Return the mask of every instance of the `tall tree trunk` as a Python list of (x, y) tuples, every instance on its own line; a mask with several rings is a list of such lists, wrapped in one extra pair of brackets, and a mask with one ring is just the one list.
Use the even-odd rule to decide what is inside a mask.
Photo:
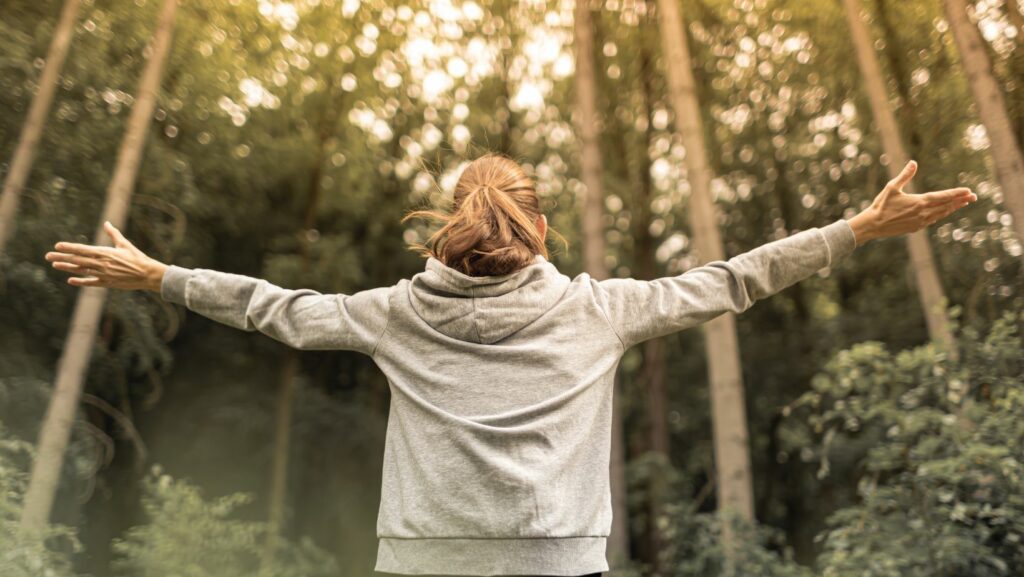
[[(65, 345), (57, 369), (56, 383), (41, 429), (40, 438), (21, 517), (21, 526), (31, 532), (47, 526), (58, 485), (64, 456), (71, 432), (89, 363), (98, 324), (108, 289), (97, 287), (80, 287)], [(171, 41), (177, 0), (164, 0), (152, 43), (152, 52), (144, 70), (108, 190), (101, 223), (94, 236), (94, 244), (110, 246), (112, 242), (103, 230), (102, 221), (108, 220), (117, 227), (124, 228), (128, 216), (131, 198)]]
[(511, 86), (510, 69), (512, 58), (512, 48), (507, 50), (503, 49), (501, 58), (502, 64), (502, 89), (501, 106), (504, 108), (505, 116), (502, 122), (502, 130), (500, 138), (499, 151), (503, 154), (510, 157), (514, 157), (514, 144), (512, 138), (512, 133), (514, 129), (515, 119), (513, 112), (510, 106), (511, 98)]
[(995, 78), (990, 58), (985, 50), (982, 37), (977, 27), (969, 19), (965, 0), (943, 0), (947, 18), (960, 53), (961, 61), (982, 122), (986, 129), (990, 144), (989, 149), (994, 161), (996, 175), (1002, 190), (1004, 203), (1011, 215), (1018, 239), (1024, 242), (1024, 154), (1013, 130), (1002, 91)]
[[(652, 191), (650, 148), (653, 138), (654, 91), (652, 82), (655, 72), (651, 54), (646, 40), (641, 36), (639, 53), (640, 63), (639, 72), (646, 122), (638, 165), (639, 192), (634, 215), (636, 278), (649, 280), (657, 277), (654, 241), (650, 232)], [(661, 465), (666, 467), (671, 463), (670, 452), (670, 436), (667, 417), (668, 405), (665, 369), (665, 342), (662, 337), (643, 342), (643, 356), (644, 362), (641, 377), (647, 397), (647, 412), (649, 420), (649, 447)], [(652, 471), (648, 486), (647, 536), (650, 555), (648, 561), (651, 567), (651, 575), (661, 575), (663, 570), (659, 554), (663, 547), (658, 521), (662, 513), (666, 484), (663, 468), (657, 468)], [(650, 30), (652, 25), (651, 16), (653, 6), (649, 6), (643, 21), (643, 29)]]
[[(594, 279), (603, 280), (610, 276), (605, 260), (605, 245), (603, 219), (603, 207), (602, 162), (599, 139), (600, 135), (596, 93), (596, 80), (592, 16), (587, 0), (577, 0), (574, 12), (576, 70), (575, 77), (575, 110), (576, 128), (580, 144), (581, 179), (585, 189), (582, 223), (584, 246), (584, 267)], [(621, 415), (620, 386), (616, 377), (614, 397), (610, 466), (610, 482), (613, 510), (613, 522), (607, 550), (610, 566), (614, 569), (629, 558), (628, 508), (626, 497), (624, 435)]]
[[(870, 102), (876, 127), (880, 134), (884, 150), (889, 158), (887, 168), (890, 178), (895, 178), (910, 159), (904, 146), (893, 110), (890, 104), (884, 80), (867, 26), (860, 14), (859, 0), (843, 0), (856, 55)], [(944, 348), (952, 359), (958, 358), (958, 351), (946, 312), (946, 299), (929, 242), (926, 231), (918, 231), (907, 236), (907, 243), (911, 262), (930, 338)], [(910, 182), (903, 187), (910, 193), (916, 193), (914, 183)]]
[(32, 100), (28, 114), (19, 139), (11, 165), (0, 194), (0, 255), (4, 255), (6, 245), (13, 233), (21, 193), (28, 179), (38, 146), (54, 96), (73, 33), (80, 0), (66, 0), (56, 29), (47, 54), (44, 68), (39, 80), (38, 91)]
[[(284, 529), (286, 520), (287, 476), (289, 465), (291, 428), (295, 391), (302, 366), (300, 350), (290, 349), (285, 354), (281, 372), (275, 408), (275, 429), (268, 512), (268, 526), (261, 564), (263, 574), (272, 574), (274, 556), (279, 538)], [(302, 225), (299, 234), (299, 250), (303, 277), (308, 277), (311, 265), (309, 232), (316, 227), (316, 215), (322, 191), (323, 169), (327, 154), (327, 145), (334, 132), (340, 106), (333, 102), (333, 90), (329, 89), (325, 107), (319, 121), (317, 149), (313, 162)], [(326, 83), (330, 88), (337, 84), (332, 78)]]
[[(719, 510), (751, 521), (754, 517), (752, 478), (744, 394), (735, 313), (726, 313), (704, 324), (705, 345), (710, 380), (717, 496)], [(675, 114), (675, 124), (686, 152), (687, 179), (691, 187), (688, 216), (694, 246), (700, 263), (725, 259), (725, 251), (718, 227), (718, 211), (712, 200), (710, 186), (713, 173), (708, 160), (705, 137), (683, 17), (677, 0), (657, 0), (663, 55), (666, 62), (669, 98)], [(724, 533), (727, 544), (731, 541), (731, 532)]]
[[(1010, 77), (1019, 86), (1020, 79), (1024, 78), (1024, 13), (1018, 0), (1004, 0), (1006, 15), (1011, 25), (1017, 33), (1014, 39), (1016, 46), (1011, 56), (1007, 67)], [(1004, 94), (1009, 101), (1008, 107), (1016, 136), (1018, 144), (1024, 147), (1024, 98), (1019, 87), (1011, 94)]]
[(301, 367), (301, 359), (299, 351), (294, 349), (286, 352), (282, 363), (275, 408), (275, 418), (274, 441), (269, 498), (267, 530), (261, 563), (261, 573), (265, 575), (273, 574), (274, 558), (279, 537), (283, 529), (285, 522), (287, 487), (287, 477), (290, 449), (291, 427), (296, 383)]
[(875, 8), (882, 35), (886, 39), (884, 53), (896, 90), (896, 94), (899, 98), (898, 107), (894, 112), (898, 114), (897, 123), (906, 139), (910, 155), (915, 155), (921, 152), (922, 138), (918, 129), (915, 111), (911, 101), (910, 86), (911, 73), (905, 63), (898, 40), (899, 26), (886, 6), (885, 0), (874, 0)]
[[(764, 113), (762, 122), (757, 125), (757, 137), (770, 144), (771, 160), (776, 176), (774, 180), (768, 182), (777, 201), (783, 224), (787, 234), (800, 230), (802, 225), (799, 212), (796, 205), (796, 197), (788, 164), (788, 154), (786, 142), (777, 145), (774, 137), (793, 133), (794, 129), (789, 116), (779, 131), (774, 131), (768, 121), (769, 115)], [(801, 326), (809, 321), (810, 315), (808, 303), (803, 283), (796, 283), (782, 292), (792, 298), (798, 322)]]

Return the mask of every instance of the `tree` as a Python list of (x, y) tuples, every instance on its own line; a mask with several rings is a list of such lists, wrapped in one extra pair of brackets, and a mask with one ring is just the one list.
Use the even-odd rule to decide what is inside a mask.
[[(610, 276), (605, 260), (605, 245), (603, 219), (603, 204), (602, 161), (599, 141), (600, 129), (597, 108), (593, 21), (587, 0), (577, 0), (574, 12), (574, 36), (576, 63), (575, 87), (576, 128), (580, 144), (580, 171), (585, 191), (582, 216), (584, 267), (594, 279), (602, 280)], [(625, 459), (620, 402), (614, 402), (613, 413), (610, 481), (613, 507), (613, 524), (608, 547), (608, 555), (615, 561), (628, 558), (628, 513), (625, 491)]]
[(1024, 240), (1024, 154), (1014, 133), (1004, 97), (992, 70), (992, 65), (979, 30), (969, 19), (965, 0), (942, 0), (949, 24), (959, 50), (961, 60), (981, 121), (985, 127), (990, 144), (989, 149), (994, 160), (996, 176), (1002, 189), (1004, 202), (1012, 217), (1018, 239)]
[[(747, 520), (754, 519), (754, 507), (746, 412), (735, 313), (726, 313), (704, 324), (705, 345), (710, 383), (718, 508)], [(725, 258), (725, 251), (717, 225), (718, 213), (711, 196), (712, 170), (708, 159), (703, 125), (682, 14), (676, 0), (658, 0), (659, 24), (664, 58), (666, 62), (669, 99), (675, 114), (675, 124), (686, 152), (686, 173), (690, 188), (688, 220), (700, 264)]]
[[(648, 483), (647, 532), (651, 554), (652, 573), (658, 574), (661, 570), (662, 535), (659, 523), (666, 491), (665, 467), (671, 463), (670, 450), (670, 434), (668, 422), (668, 398), (666, 383), (665, 338), (656, 338), (643, 343), (643, 367), (641, 371), (641, 380), (646, 397), (649, 422), (649, 436), (650, 450), (659, 461), (652, 469)], [(643, 133), (638, 175), (640, 183), (638, 191), (635, 231), (635, 258), (637, 278), (650, 280), (657, 277), (654, 238), (650, 231), (653, 188), (651, 173), (650, 147), (653, 141), (654, 110), (653, 81), (655, 73), (652, 54), (647, 42), (639, 38), (639, 74), (646, 121)], [(650, 3), (641, 25), (649, 31), (652, 26), (653, 3)]]
[(54, 96), (73, 33), (79, 5), (79, 0), (66, 0), (55, 32), (46, 57), (44, 69), (40, 78), (38, 91), (33, 99), (19, 139), (15, 154), (0, 194), (0, 256), (4, 253), (7, 242), (12, 235), (21, 194), (29, 175)]
[[(55, 387), (43, 422), (21, 518), (22, 527), (30, 531), (39, 531), (47, 525), (57, 489), (64, 458), (91, 354), (97, 328), (106, 298), (107, 289), (98, 287), (82, 287), (78, 295), (67, 338), (58, 366)], [(102, 218), (120, 228), (127, 220), (130, 201), (154, 109), (164, 66), (170, 46), (177, 0), (164, 0), (152, 42), (150, 56), (144, 70), (108, 190)], [(111, 241), (101, 225), (94, 236), (94, 244), (109, 246)]]
[[(278, 548), (277, 543), (285, 522), (285, 504), (287, 493), (287, 478), (294, 398), (301, 367), (301, 351), (290, 348), (283, 363), (276, 404), (275, 427), (275, 440), (273, 456), (268, 515), (268, 527), (263, 555), (262, 570), (267, 570), (273, 566), (273, 557)], [(335, 133), (339, 111), (343, 108), (335, 97), (336, 78), (329, 78), (324, 104), (316, 130), (316, 152), (312, 160), (310, 181), (301, 228), (298, 232), (301, 269), (304, 276), (309, 277), (311, 265), (310, 252), (310, 235), (316, 228), (316, 217), (323, 187), (324, 167), (328, 160), (328, 143)]]
[[(880, 134), (884, 150), (889, 158), (887, 168), (890, 178), (894, 179), (910, 159), (902, 140), (894, 113), (889, 102), (884, 79), (872, 44), (867, 26), (860, 15), (858, 0), (843, 0), (857, 59), (865, 84), (876, 126)], [(941, 344), (952, 358), (956, 358), (958, 354), (956, 343), (946, 313), (946, 298), (939, 276), (926, 231), (918, 231), (907, 236), (907, 245), (930, 338)], [(915, 185), (911, 182), (904, 186), (911, 193), (915, 192)]]

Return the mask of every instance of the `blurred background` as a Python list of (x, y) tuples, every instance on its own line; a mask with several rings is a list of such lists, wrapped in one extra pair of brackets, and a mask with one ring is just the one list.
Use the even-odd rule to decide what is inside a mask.
[(106, 291), (90, 302), (42, 257), (57, 241), (100, 242), (97, 226), (108, 217), (142, 250), (163, 262), (256, 276), (286, 287), (345, 293), (391, 284), (423, 270), (423, 260), (405, 247), (430, 235), (426, 222), (399, 223), (406, 211), (447, 202), (463, 162), (491, 150), (517, 158), (535, 176), (549, 222), (569, 243), (551, 242), (552, 260), (563, 273), (648, 278), (674, 274), (861, 211), (909, 157), (919, 161), (916, 192), (968, 185), (980, 200), (915, 236), (877, 241), (738, 316), (721, 316), (724, 337), (695, 328), (629, 349), (620, 366), (613, 467), (617, 517), (608, 552), (617, 576), (771, 575), (1020, 575), (1024, 573), (1024, 359), (1022, 352), (1024, 231), (1024, 6), (1015, 0), (593, 0), (430, 0), (398, 2), (343, 0), (4, 0), (0, 20), (0, 168), (5, 179), (0, 230), (0, 571), (5, 576), (74, 575), (115, 576), (372, 575), (389, 386), (370, 359), (351, 352), (294, 351), (261, 334), (236, 331), (162, 301), (156, 293)]

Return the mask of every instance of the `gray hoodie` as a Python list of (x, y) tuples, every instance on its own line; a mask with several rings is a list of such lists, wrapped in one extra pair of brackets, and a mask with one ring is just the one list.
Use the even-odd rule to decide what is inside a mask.
[(855, 249), (855, 237), (846, 219), (809, 229), (722, 261), (710, 262), (679, 275), (648, 281), (620, 278), (598, 281), (584, 273), (570, 279), (539, 254), (534, 263), (510, 275), (470, 278), (431, 257), (422, 272), (389, 286), (350, 294), (322, 294), (309, 289), (289, 290), (256, 278), (204, 269), (169, 266), (161, 284), (161, 297), (207, 317), (246, 331), (260, 331), (295, 348), (313, 350), (354, 350), (370, 355), (389, 380), (391, 399), (383, 461), (382, 494), (377, 525), (377, 571), (408, 574), (573, 576), (608, 570), (606, 544), (612, 521), (609, 472), (614, 374), (624, 351), (636, 343), (698, 325), (726, 312), (741, 313), (757, 302), (835, 263)]

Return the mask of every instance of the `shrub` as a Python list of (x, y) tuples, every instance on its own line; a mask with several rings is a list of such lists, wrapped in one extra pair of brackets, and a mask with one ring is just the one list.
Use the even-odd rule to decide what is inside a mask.
[[(995, 576), (1024, 574), (1024, 362), (1020, 313), (1005, 313), (983, 337), (970, 328), (963, 331), (961, 360), (953, 362), (930, 344), (892, 355), (878, 342), (864, 342), (836, 355), (813, 380), (812, 389), (794, 404), (814, 433), (813, 443), (821, 479), (831, 473), (830, 455), (837, 451), (858, 452), (849, 473), (856, 479), (858, 502), (833, 513), (819, 539), (823, 547), (818, 563), (824, 576)], [(866, 450), (856, 448), (864, 437), (872, 441)]]
[(264, 577), (312, 577), (337, 575), (335, 559), (306, 540), (295, 544), (279, 538), (273, 565), (260, 567), (260, 559), (268, 525), (263, 522), (235, 520), (231, 518), (239, 506), (251, 502), (252, 495), (240, 492), (214, 499), (204, 498), (199, 489), (186, 481), (174, 479), (154, 468), (153, 473), (144, 480), (143, 507), (150, 521), (146, 524), (129, 529), (123, 538), (115, 540), (113, 548), (118, 557), (114, 567), (119, 573), (133, 577), (250, 577), (256, 575)]
[(63, 577), (72, 575), (70, 557), (65, 551), (55, 550), (55, 545), (66, 545), (65, 549), (80, 550), (80, 545), (72, 528), (59, 525), (50, 525), (39, 535), (28, 535), (20, 529), (20, 516), (23, 498), (27, 485), (26, 464), (31, 462), (33, 447), (25, 442), (9, 438), (0, 426), (0, 575), (7, 577)]

